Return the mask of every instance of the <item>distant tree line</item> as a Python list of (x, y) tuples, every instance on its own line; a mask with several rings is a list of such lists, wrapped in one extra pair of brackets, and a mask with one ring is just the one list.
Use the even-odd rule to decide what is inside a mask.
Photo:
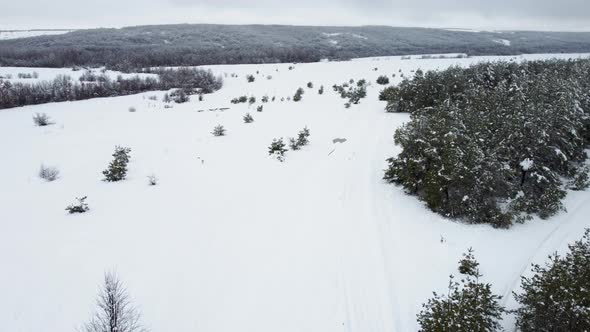
[(65, 101), (81, 100), (99, 97), (110, 97), (134, 94), (149, 91), (159, 90), (180, 89), (187, 94), (197, 93), (202, 94), (211, 93), (221, 88), (223, 83), (221, 78), (216, 76), (210, 71), (192, 68), (180, 68), (178, 69), (159, 69), (151, 71), (158, 77), (140, 77), (124, 78), (120, 75), (115, 79), (102, 75), (95, 77), (91, 75), (83, 75), (81, 79), (90, 79), (90, 81), (76, 81), (66, 75), (60, 75), (52, 81), (44, 81), (33, 83), (12, 82), (0, 80), (0, 109), (36, 104)]
[[(418, 54), (458, 53), (472, 55), (507, 55), (527, 53), (590, 52), (590, 33), (556, 32), (531, 32), (517, 31), (509, 33), (452, 31), (440, 29), (400, 28), (381, 26), (343, 27), (239, 25), (161, 25), (130, 27), (119, 29), (100, 29), (80, 30), (60, 35), (53, 35), (0, 41), (0, 66), (53, 67), (92, 66), (102, 66), (126, 72), (133, 72), (139, 68), (162, 66), (192, 66), (216, 64), (314, 62), (324, 59), (340, 60), (359, 57)], [(510, 46), (502, 44), (497, 40), (510, 40)]]
[(545, 219), (563, 209), (562, 201), (568, 189), (580, 190), (588, 187), (588, 169), (585, 165), (590, 136), (590, 59), (536, 61), (520, 63), (510, 62), (482, 63), (465, 69), (456, 67), (442, 71), (416, 72), (414, 79), (406, 79), (397, 87), (390, 87), (381, 92), (381, 98), (388, 101), (387, 110), (391, 112), (411, 112), (411, 121), (396, 131), (394, 141), (404, 149), (398, 156), (390, 159), (384, 179), (403, 186), (407, 192), (425, 201), (429, 208), (448, 217), (461, 218), (473, 223), (489, 223), (497, 227), (507, 227), (514, 222), (529, 219), (533, 213)]

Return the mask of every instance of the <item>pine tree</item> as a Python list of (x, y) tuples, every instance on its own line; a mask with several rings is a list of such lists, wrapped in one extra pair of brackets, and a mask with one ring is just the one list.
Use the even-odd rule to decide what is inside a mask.
[(461, 274), (463, 274), (475, 277), (478, 274), (478, 270), (479, 264), (476, 260), (473, 254), (473, 249), (469, 248), (467, 253), (464, 253), (462, 259), (459, 263), (459, 267), (458, 269)]
[(87, 203), (86, 202), (87, 196), (85, 196), (80, 198), (76, 198), (76, 203), (70, 204), (72, 205), (67, 206), (65, 210), (69, 212), (70, 214), (83, 213), (89, 211), (89, 208)]
[(388, 82), (390, 82), (388, 77), (383, 75), (378, 77), (376, 82), (381, 85), (386, 85), (390, 83)]
[(111, 182), (115, 182), (120, 181), (125, 179), (127, 172), (127, 165), (129, 161), (129, 154), (132, 150), (130, 148), (117, 146), (112, 156), (115, 158), (111, 161), (107, 169), (103, 171), (103, 175), (105, 176), (104, 181)]
[[(447, 294), (441, 295), (434, 292), (434, 297), (430, 299), (423, 305), (423, 309), (417, 316), (422, 332), (439, 332), (443, 331), (464, 332), (481, 332), (502, 331), (499, 323), (505, 310), (499, 303), (501, 297), (492, 293), (490, 284), (485, 284), (478, 281), (481, 276), (477, 268), (462, 279), (458, 283), (451, 274)], [(473, 259), (472, 265), (477, 266), (477, 262)]]
[(298, 150), (309, 143), (309, 139), (310, 133), (309, 129), (306, 126), (303, 130), (298, 133), (298, 137), (296, 138), (290, 138), (290, 142), (289, 145), (292, 150)]
[(521, 332), (590, 331), (590, 229), (587, 229), (582, 239), (570, 245), (568, 253), (563, 257), (556, 254), (549, 256), (549, 260), (545, 267), (535, 264), (532, 269), (533, 277), (522, 277), (522, 294), (513, 293), (516, 300), (521, 306), (515, 312), (517, 320), (517, 326)]
[(251, 117), (250, 113), (245, 113), (247, 114), (243, 117), (243, 121), (246, 123), (252, 123), (254, 120), (252, 116)]
[(225, 136), (226, 130), (222, 125), (218, 125), (216, 126), (215, 126), (212, 132), (213, 135), (218, 137), (221, 136)]
[(293, 101), (298, 102), (302, 99), (302, 95), (304, 94), (304, 90), (302, 88), (298, 88), (293, 98)]
[(285, 147), (285, 143), (284, 143), (282, 138), (278, 138), (280, 139), (274, 139), (269, 148), (269, 154), (281, 162), (284, 162), (284, 155), (287, 150)]

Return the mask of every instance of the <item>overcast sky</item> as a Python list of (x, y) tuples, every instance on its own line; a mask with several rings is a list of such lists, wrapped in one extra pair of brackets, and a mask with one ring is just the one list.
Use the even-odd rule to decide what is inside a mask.
[(254, 1), (236, 0), (11, 0), (0, 0), (0, 30), (42, 28), (77, 28), (116, 27), (151, 24), (186, 23), (265, 24), (326, 25), (379, 25), (487, 29), (513, 29), (590, 31), (590, 0), (292, 0), (260, 0)]

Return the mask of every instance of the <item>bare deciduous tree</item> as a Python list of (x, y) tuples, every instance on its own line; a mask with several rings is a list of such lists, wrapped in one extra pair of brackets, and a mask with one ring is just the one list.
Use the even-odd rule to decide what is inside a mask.
[(85, 324), (83, 332), (148, 332), (140, 323), (141, 314), (138, 311), (132, 304), (126, 289), (115, 272), (106, 272), (104, 278), (104, 286), (100, 291), (98, 296), (97, 303), (98, 309), (92, 318), (89, 323)]

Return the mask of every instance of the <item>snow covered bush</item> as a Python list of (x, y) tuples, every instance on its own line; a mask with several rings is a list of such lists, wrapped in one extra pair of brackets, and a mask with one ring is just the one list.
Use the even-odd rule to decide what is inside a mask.
[(578, 169), (573, 177), (573, 178), (570, 185), (570, 189), (578, 191), (587, 189), (590, 185), (590, 177), (589, 179), (590, 168), (587, 166)]
[(395, 94), (397, 90), (397, 88), (393, 86), (390, 86), (381, 91), (379, 95), (379, 100), (382, 101), (395, 100), (396, 96)]
[(263, 112), (263, 105), (259, 105), (257, 108), (257, 112)]
[(128, 111), (132, 113), (135, 113), (136, 112), (136, 108), (134, 107), (129, 107)]
[(556, 254), (549, 256), (549, 262), (543, 267), (536, 264), (532, 267), (533, 277), (522, 277), (522, 293), (514, 295), (516, 300), (521, 306), (515, 310), (518, 329), (523, 332), (582, 331), (590, 331), (590, 230), (587, 229), (582, 239), (569, 246), (569, 252), (563, 257)]
[(246, 76), (248, 84), (249, 83), (251, 83), (255, 81), (255, 77), (254, 76), (250, 74), (251, 75), (248, 75)]
[(427, 303), (423, 304), (423, 309), (417, 316), (421, 332), (439, 332), (443, 331), (464, 332), (468, 332), (479, 331), (483, 332), (500, 331), (502, 330), (499, 322), (502, 318), (502, 314), (505, 310), (499, 303), (502, 297), (492, 293), (490, 284), (481, 283), (478, 278), (482, 277), (476, 269), (473, 274), (468, 275), (457, 283), (452, 275), (450, 277), (447, 294), (438, 294), (434, 292), (434, 297), (429, 299)]
[(215, 126), (212, 132), (213, 135), (218, 137), (221, 136), (225, 136), (226, 130), (222, 125), (218, 125), (216, 126)]
[(252, 96), (248, 99), (249, 106), (250, 105), (252, 105), (256, 103), (256, 97)]
[(65, 210), (69, 212), (70, 214), (83, 213), (89, 211), (89, 208), (87, 203), (86, 202), (87, 196), (85, 196), (80, 198), (76, 198), (76, 202), (68, 206), (67, 206)]
[(281, 162), (285, 161), (284, 160), (284, 155), (287, 150), (285, 147), (285, 144), (282, 138), (278, 138), (280, 139), (274, 139), (269, 148), (269, 154)]
[(186, 93), (185, 89), (179, 89), (171, 93), (172, 100), (176, 103), (181, 104), (179, 103), (184, 103), (190, 101), (190, 96)]
[(132, 150), (130, 148), (117, 146), (113, 155), (114, 159), (110, 163), (107, 169), (103, 171), (103, 175), (105, 176), (104, 181), (111, 182), (115, 182), (120, 181), (125, 179), (127, 172), (127, 165), (130, 158), (129, 154)]
[(39, 127), (46, 126), (53, 124), (53, 122), (51, 122), (51, 119), (47, 114), (43, 113), (36, 113), (33, 117), (34, 124)]
[(359, 104), (361, 99), (366, 98), (366, 80), (362, 79), (357, 81), (356, 85), (353, 86), (354, 80), (350, 79), (351, 83), (346, 83), (339, 85), (333, 85), (333, 90), (340, 94), (341, 98), (349, 100), (345, 103), (345, 107), (348, 108), (353, 104)]
[(378, 85), (386, 85), (390, 83), (389, 78), (387, 76), (383, 75), (381, 76), (379, 76), (376, 81)]
[(254, 120), (250, 113), (245, 113), (247, 114), (243, 117), (243, 121), (246, 123), (252, 123)]
[(59, 176), (59, 171), (57, 168), (53, 167), (46, 167), (43, 163), (40, 167), (39, 172), (39, 177), (49, 182), (55, 181)]
[(397, 157), (388, 159), (389, 166), (385, 173), (386, 180), (403, 186), (407, 192), (422, 199), (431, 210), (452, 218), (460, 218), (473, 223), (489, 223), (496, 227), (508, 227), (513, 223), (530, 219), (532, 214), (546, 219), (563, 209), (562, 203), (569, 181), (578, 173), (583, 184), (584, 172), (580, 171), (587, 157), (585, 151), (590, 141), (590, 76), (583, 74), (590, 70), (590, 60), (513, 62), (483, 63), (465, 69), (453, 67), (447, 70), (423, 73), (418, 69), (413, 80), (404, 80), (399, 87), (385, 90), (389, 111), (409, 111), (412, 120), (397, 130), (394, 136), (396, 144), (402, 146), (402, 151)]
[(289, 145), (292, 150), (298, 150), (309, 143), (309, 139), (310, 133), (309, 129), (306, 126), (303, 130), (298, 133), (298, 137), (296, 138), (290, 138), (290, 142)]
[(303, 88), (298, 88), (293, 98), (293, 101), (298, 102), (301, 100), (304, 93), (304, 92)]
[(138, 311), (133, 305), (127, 291), (115, 272), (107, 272), (104, 277), (104, 284), (99, 293), (96, 303), (97, 309), (89, 322), (84, 325), (83, 332), (148, 332), (142, 325), (140, 321), (141, 316)]
[(162, 69), (147, 68), (142, 71), (146, 73), (158, 74), (158, 78), (153, 76), (145, 77), (136, 76), (127, 78), (120, 76), (113, 80), (107, 75), (96, 76), (96, 82), (90, 84), (77, 81), (66, 75), (59, 75), (51, 81), (42, 81), (31, 83), (18, 82), (14, 83), (0, 81), (0, 109), (20, 106), (53, 102), (81, 100), (100, 97), (110, 97), (127, 95), (150, 91), (166, 91), (172, 89), (182, 89), (186, 94), (199, 93), (211, 93), (220, 89), (223, 84), (222, 79), (213, 75), (211, 71), (194, 68)]
[(314, 86), (312, 82), (308, 82), (307, 85), (307, 87), (311, 89), (312, 87), (313, 89), (313, 85)]
[(242, 96), (235, 98), (231, 100), (231, 103), (236, 104), (240, 103), (244, 103), (248, 102), (248, 97), (246, 96)]
[(268, 95), (264, 95), (261, 100), (263, 104), (264, 103), (268, 103), (269, 101), (269, 97)]
[(322, 85), (318, 91), (319, 96), (320, 95), (323, 95), (324, 91), (324, 86)]

